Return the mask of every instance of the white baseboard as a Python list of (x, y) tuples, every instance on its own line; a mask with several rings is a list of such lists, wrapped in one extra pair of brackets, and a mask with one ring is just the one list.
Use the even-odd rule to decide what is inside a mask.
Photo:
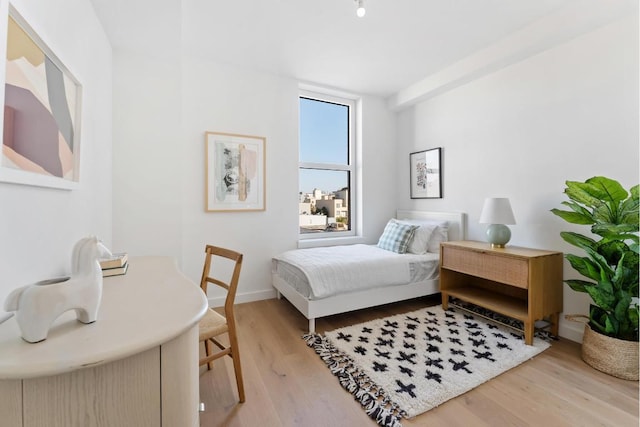
[(582, 341), (584, 330), (584, 323), (577, 322), (565, 320), (561, 314), (561, 318), (559, 324), (559, 333), (560, 337), (565, 338), (578, 343), (582, 343)]
[[(276, 298), (276, 290), (273, 288), (270, 289), (255, 292), (239, 293), (236, 294), (236, 304), (244, 303), (263, 300)], [(208, 301), (210, 307), (220, 307), (224, 305), (225, 299), (224, 297), (218, 297), (214, 298), (209, 298)]]

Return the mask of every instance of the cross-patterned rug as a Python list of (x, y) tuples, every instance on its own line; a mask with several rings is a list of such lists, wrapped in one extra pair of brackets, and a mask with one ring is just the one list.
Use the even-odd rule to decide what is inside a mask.
[(533, 346), (526, 346), (521, 335), (511, 329), (487, 321), (464, 311), (452, 308), (444, 312), (440, 305), (326, 332), (324, 337), (317, 334), (304, 335), (307, 345), (313, 348), (337, 377), (342, 386), (358, 400), (366, 411), (380, 426), (401, 427), (401, 419), (414, 417), (470, 390), (496, 376), (526, 361), (549, 347), (549, 343), (538, 338), (534, 339)]

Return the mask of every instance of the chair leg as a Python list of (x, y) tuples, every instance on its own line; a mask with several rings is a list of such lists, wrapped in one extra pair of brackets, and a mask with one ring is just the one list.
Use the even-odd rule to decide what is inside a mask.
[(239, 398), (240, 403), (245, 402), (245, 395), (243, 383), (243, 379), (241, 366), (240, 359), (239, 349), (237, 337), (234, 330), (232, 330), (236, 328), (230, 328), (229, 333), (230, 344), (231, 350), (231, 355), (233, 362), (236, 379)]
[[(213, 349), (212, 348), (212, 344), (210, 340), (211, 339), (206, 339), (205, 342), (205, 353), (208, 358), (212, 354)], [(213, 367), (213, 361), (209, 361), (208, 363), (207, 361), (207, 370), (211, 370)]]

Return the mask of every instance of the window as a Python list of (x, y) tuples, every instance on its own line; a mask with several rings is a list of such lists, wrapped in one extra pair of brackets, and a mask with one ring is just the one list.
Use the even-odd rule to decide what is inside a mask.
[(354, 235), (355, 226), (354, 222), (355, 176), (353, 140), (355, 133), (355, 100), (305, 91), (301, 91), (299, 98), (299, 216), (300, 238), (334, 237), (344, 235)]

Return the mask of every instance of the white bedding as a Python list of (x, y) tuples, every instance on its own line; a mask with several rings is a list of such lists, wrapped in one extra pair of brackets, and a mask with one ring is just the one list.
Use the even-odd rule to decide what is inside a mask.
[[(278, 269), (277, 263), (284, 262), (297, 268), (304, 276), (310, 288), (309, 299), (319, 299), (343, 293), (384, 286), (403, 285), (411, 282), (415, 278), (415, 274), (418, 270), (421, 276), (431, 278), (437, 276), (438, 262), (438, 254), (427, 253), (422, 255), (400, 254), (381, 249), (374, 245), (356, 245), (312, 248), (288, 251), (274, 257), (274, 271)], [(295, 275), (289, 268), (288, 275)]]

